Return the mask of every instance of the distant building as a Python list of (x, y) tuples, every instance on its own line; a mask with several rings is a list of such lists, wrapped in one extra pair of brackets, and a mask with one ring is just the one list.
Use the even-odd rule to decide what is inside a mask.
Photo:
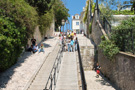
[(120, 23), (124, 20), (126, 20), (131, 17), (135, 17), (135, 15), (113, 15), (113, 20), (111, 21), (111, 25), (114, 26), (119, 26), (117, 25), (122, 24)]
[(122, 6), (119, 10), (121, 11), (126, 10), (131, 10), (132, 5), (126, 5)]
[(75, 16), (72, 16), (72, 30), (78, 34), (79, 32), (80, 34), (80, 15), (79, 14), (75, 14)]
[[(124, 15), (120, 14), (122, 15), (113, 15), (113, 20), (111, 21), (111, 25), (114, 26), (118, 26), (120, 24), (122, 24), (120, 23), (124, 20), (126, 20), (131, 17), (135, 17), (135, 15)], [(121, 11), (126, 10), (131, 10), (132, 5), (124, 5), (122, 6), (117, 10)]]

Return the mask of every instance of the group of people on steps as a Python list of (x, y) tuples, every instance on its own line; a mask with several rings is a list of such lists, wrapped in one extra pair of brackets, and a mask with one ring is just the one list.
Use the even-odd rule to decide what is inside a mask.
[(46, 52), (44, 50), (44, 46), (42, 42), (39, 48), (38, 45), (36, 43), (36, 39), (34, 39), (34, 36), (31, 40), (31, 44), (32, 43), (30, 47), (28, 45), (27, 47), (27, 51), (35, 53), (38, 51), (39, 52)]
[[(67, 33), (66, 34), (61, 32), (59, 36), (59, 40), (61, 46), (62, 44), (64, 48), (64, 51), (73, 52), (73, 51), (77, 51), (77, 44), (78, 40), (75, 33), (72, 31), (72, 34), (71, 32)], [(42, 42), (40, 46), (38, 49), (38, 45), (36, 43), (36, 39), (32, 38), (31, 41), (32, 45), (31, 46), (27, 48), (27, 52), (28, 51), (32, 52), (31, 51), (34, 53), (38, 51), (39, 52), (46, 52), (44, 50), (44, 46)], [(95, 70), (97, 74), (96, 76), (98, 79), (99, 76), (101, 67), (100, 67), (98, 63), (97, 63), (95, 67), (94, 66), (94, 70)]]
[(77, 51), (77, 38), (73, 31), (71, 32), (72, 33), (68, 32), (66, 34), (61, 32), (59, 36), (60, 45), (63, 45), (64, 49), (64, 51), (72, 52)]

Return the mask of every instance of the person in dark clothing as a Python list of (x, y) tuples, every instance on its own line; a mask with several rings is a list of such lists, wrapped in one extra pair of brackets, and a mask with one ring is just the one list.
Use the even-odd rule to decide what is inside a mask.
[(30, 45), (32, 46), (28, 48), (27, 51), (29, 52), (33, 51), (33, 45)]
[(95, 68), (97, 75), (96, 77), (98, 78), (99, 76), (101, 67), (100, 67), (98, 63), (97, 64), (95, 67)]
[(36, 39), (34, 39), (34, 36), (31, 40), (33, 46), (35, 46), (36, 42)]

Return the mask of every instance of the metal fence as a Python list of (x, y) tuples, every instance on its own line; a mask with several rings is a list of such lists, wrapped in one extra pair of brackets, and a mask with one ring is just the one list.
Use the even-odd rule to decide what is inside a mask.
[(110, 37), (111, 29), (111, 25), (104, 15), (102, 13), (98, 7), (98, 17), (101, 24), (107, 35)]
[(48, 79), (44, 90), (55, 90), (57, 80), (59, 72), (61, 61), (61, 57), (63, 57), (63, 47), (62, 45), (59, 51), (55, 61), (53, 67), (51, 71)]
[(83, 67), (82, 62), (80, 51), (79, 42), (77, 40), (77, 44), (78, 54), (79, 62), (80, 70), (81, 78), (82, 86), (82, 90), (87, 90), (87, 87), (85, 78), (84, 71)]

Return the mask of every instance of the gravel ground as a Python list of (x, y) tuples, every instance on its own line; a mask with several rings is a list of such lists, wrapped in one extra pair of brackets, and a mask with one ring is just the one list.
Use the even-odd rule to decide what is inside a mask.
[(33, 54), (29, 52), (25, 52), (22, 56), (23, 57), (20, 57), (17, 63), (9, 69), (6, 71), (0, 74), (0, 90), (23, 90), (24, 88), (27, 84), (32, 76), (36, 71), (38, 68), (43, 62), (46, 58), (49, 53), (52, 52), (55, 46), (58, 41), (58, 37), (54, 37), (56, 38), (52, 38), (45, 40), (47, 41), (43, 41), (43, 43), (45, 47), (44, 50), (45, 48), (45, 53), (41, 52), (41, 53), (36, 52), (38, 53)]

